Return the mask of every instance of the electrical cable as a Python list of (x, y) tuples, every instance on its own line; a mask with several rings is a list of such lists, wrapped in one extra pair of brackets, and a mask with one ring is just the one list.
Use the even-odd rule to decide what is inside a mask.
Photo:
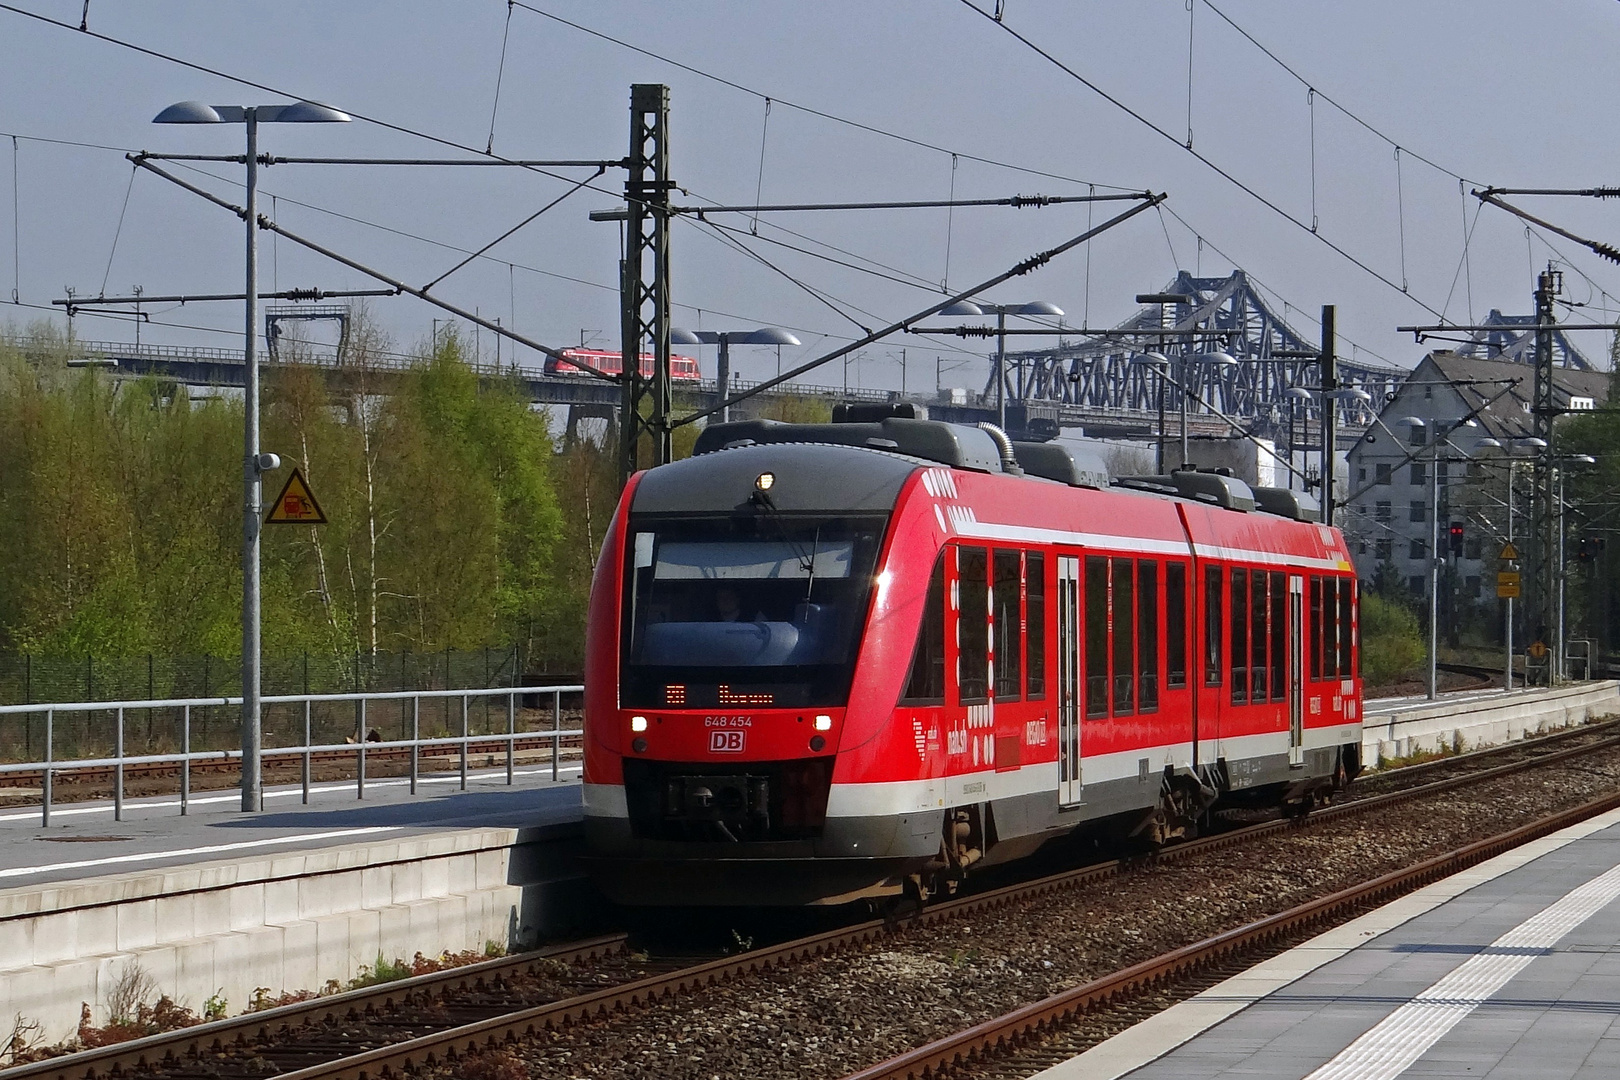
[(750, 228), (751, 233), (757, 236), (759, 215), (757, 208), (762, 201), (762, 193), (763, 173), (765, 164), (768, 130), (768, 125), (771, 109), (771, 99), (766, 97), (764, 104), (759, 161), (756, 185), (755, 211)]
[(12, 134), (13, 155), (14, 267), (14, 286), (12, 290), (12, 303), (20, 303), (20, 230), (19, 157), (18, 136)]
[(124, 222), (132, 191), (134, 180), (139, 170), (132, 166), (129, 179), (111, 246), (106, 268), (100, 290), (100, 295), (105, 296), (106, 288)]
[[(1313, 84), (1240, 25), (1209, 0), (1201, 0), (1209, 9), (1302, 85), (1379, 139), (1394, 147), (1400, 146), (1395, 139), (1387, 135), (1329, 95), (1315, 88)], [(1467, 181), (1465, 177), (1431, 160), (1407, 149), (1408, 155), (1453, 179)]]
[(1398, 234), (1402, 285), (1402, 291), (1409, 291), (1406, 264), (1406, 254), (1404, 224), (1404, 193), (1401, 162), (1401, 149), (1398, 145), (1394, 150), (1394, 158), (1396, 169), (1397, 179)]
[[(1185, 147), (1190, 150), (1193, 145), (1193, 128), (1192, 124), (1193, 98), (1195, 0), (1185, 0), (1185, 8), (1189, 17), (1188, 29), (1187, 66), (1186, 140)], [(996, 21), (1001, 23), (999, 16)]]
[[(1410, 298), (1414, 303), (1438, 317), (1439, 312), (1394, 281), (1319, 232), (1311, 232), (1310, 226), (1197, 150), (1181, 147), (1219, 176), (1283, 219), (1315, 237), (1327, 247), (1355, 266), (1382, 283)], [(996, 25), (1030, 50), (1113, 106), (1150, 130), (1178, 146), (1183, 146), (1175, 136), (1059, 59), (1025, 35), (1003, 22)], [(958, 0), (961, 4), (977, 14), (991, 21), (995, 20), (972, 0)]]
[[(885, 273), (816, 252), (779, 240), (747, 232), (750, 237), (817, 259), (885, 280), (910, 287), (936, 291), (940, 291), (934, 283), (917, 276), (900, 277), (894, 275), (906, 272)], [(746, 230), (721, 224), (705, 218), (704, 223), (712, 227), (736, 234), (744, 234)]]
[[(429, 290), (473, 261), (487, 254), (489, 250), (508, 238), (587, 185), (588, 181), (581, 181), (476, 251), (468, 255), (454, 266), (423, 286), (423, 291)], [(602, 167), (591, 179), (599, 178), (606, 170)]]
[(948, 200), (952, 205), (947, 208), (947, 232), (944, 259), (944, 268), (941, 283), (941, 291), (948, 291), (949, 272), (954, 223), (955, 182), (958, 165), (958, 157), (954, 152), (951, 156), (951, 167), (949, 177), (949, 187)]
[(493, 140), (504, 73), (504, 67), (513, 11), (512, 0), (508, 0), (508, 4), (506, 16), (491, 115), (488, 140), (485, 153), (493, 154)]
[(1309, 146), (1311, 205), (1311, 233), (1317, 233), (1319, 224), (1317, 204), (1316, 128), (1314, 102), (1316, 93), (1314, 88), (1308, 88), (1307, 95), (1309, 118)]
[[(778, 104), (803, 113), (924, 149), (1026, 174), (1080, 185), (1092, 183), (1087, 180), (1015, 164), (1005, 161), (959, 151), (794, 102), (758, 90), (572, 21), (519, 0), (512, 0), (517, 7), (590, 36), (666, 64), (688, 73), (762, 100), (769, 98)], [(1136, 191), (1141, 189), (1099, 184), (1094, 186), (1120, 191)]]

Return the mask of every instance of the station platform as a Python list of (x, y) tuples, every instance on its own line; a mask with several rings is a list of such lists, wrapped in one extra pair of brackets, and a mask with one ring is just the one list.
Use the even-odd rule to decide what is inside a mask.
[(1386, 1080), (1404, 1076), (1431, 1078), (1611, 1078), (1620, 1074), (1620, 903), (1620, 811), (1614, 811), (1521, 847), (1393, 902), (1238, 975), (1037, 1076), (1039, 1080)]
[(39, 1021), (51, 1041), (70, 1036), (86, 1003), (94, 1023), (104, 1023), (110, 992), (137, 967), (154, 989), (201, 1013), (204, 1001), (224, 998), (231, 1013), (246, 1008), (255, 995), (318, 989), (332, 979), (344, 983), (379, 961), (452, 951), (521, 947), (587, 927), (601, 905), (576, 865), (583, 816), (577, 764), (554, 780), (548, 763), (517, 768), (508, 787), (504, 767), (470, 771), (465, 792), (456, 773), (423, 774), (414, 797), (404, 779), (370, 778), (360, 801), (354, 781), (313, 784), (307, 806), (299, 786), (267, 789), (264, 812), (244, 814), (235, 789), (194, 793), (184, 817), (174, 796), (125, 800), (122, 822), (107, 801), (58, 804), (44, 828), (38, 806), (0, 807), (0, 1014)]
[(361, 800), (354, 780), (311, 784), (308, 805), (299, 786), (266, 788), (262, 813), (242, 813), (237, 788), (192, 793), (183, 817), (177, 795), (125, 799), (123, 821), (116, 821), (111, 800), (59, 803), (52, 807), (50, 827), (43, 827), (38, 805), (0, 806), (0, 890), (202, 861), (294, 852), (384, 838), (403, 838), (445, 831), (486, 828), (558, 829), (582, 822), (578, 765), (562, 765), (554, 783), (550, 763), (515, 768), (512, 786), (507, 786), (504, 767), (469, 771), (467, 791), (460, 791), (457, 773), (423, 773), (414, 796), (404, 778), (368, 778)]

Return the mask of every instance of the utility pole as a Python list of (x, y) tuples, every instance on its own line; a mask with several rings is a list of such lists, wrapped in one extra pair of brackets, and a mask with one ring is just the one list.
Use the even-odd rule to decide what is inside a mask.
[[(653, 465), (667, 463), (672, 457), (670, 354), (669, 271), (669, 151), (667, 138), (669, 87), (659, 84), (633, 84), (631, 90), (631, 128), (625, 196), (627, 207), (624, 255), (621, 266), (621, 368), (620, 463), (621, 484), (640, 467), (639, 446), (644, 433), (652, 439)], [(644, 344), (650, 344), (654, 360), (650, 379), (640, 372), (640, 355)]]
[[(1322, 503), (1323, 523), (1330, 527), (1334, 524), (1334, 488), (1336, 448), (1336, 403), (1335, 392), (1339, 390), (1336, 369), (1335, 305), (1323, 305), (1321, 315), (1320, 369), (1322, 392), (1322, 462), (1321, 473), (1323, 488)], [(1433, 693), (1431, 675), (1431, 698)]]
[[(1535, 437), (1539, 440), (1532, 483), (1531, 574), (1532, 595), (1525, 609), (1531, 620), (1531, 641), (1546, 646), (1552, 624), (1552, 602), (1555, 592), (1557, 514), (1552, 473), (1554, 419), (1557, 413), (1553, 384), (1553, 300), (1560, 290), (1561, 274), (1550, 268), (1539, 275), (1534, 297), (1536, 329), (1532, 414)], [(1547, 666), (1549, 686), (1556, 683), (1561, 675), (1561, 657), (1549, 652)]]

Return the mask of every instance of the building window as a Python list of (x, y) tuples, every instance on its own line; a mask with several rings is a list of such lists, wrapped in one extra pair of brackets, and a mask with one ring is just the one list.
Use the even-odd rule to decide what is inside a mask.
[(1375, 558), (1381, 561), (1389, 560), (1392, 556), (1392, 540), (1386, 537), (1377, 540), (1375, 544)]
[(1427, 482), (1427, 473), (1425, 463), (1414, 462), (1410, 467), (1410, 483), (1414, 486), (1424, 486)]
[(1415, 424), (1410, 427), (1409, 441), (1413, 445), (1424, 445), (1426, 440), (1427, 426)]
[(1391, 484), (1392, 480), (1391, 477), (1392, 469), (1390, 464), (1386, 463), (1380, 463), (1375, 466), (1375, 480), (1377, 484), (1386, 486)]
[(1482, 558), (1482, 542), (1477, 538), (1465, 539), (1464, 552), (1465, 558), (1476, 560)]
[(1427, 544), (1425, 540), (1419, 539), (1414, 539), (1409, 542), (1409, 553), (1408, 557), (1413, 560), (1421, 560), (1427, 558)]
[(1447, 463), (1443, 462), (1439, 462), (1435, 464), (1436, 474), (1436, 478), (1439, 484), (1443, 486), (1448, 484), (1450, 477), (1450, 469)]
[(1408, 578), (1408, 587), (1411, 592), (1422, 597), (1425, 591), (1425, 578), (1421, 575), (1414, 575)]
[(1367, 469), (1363, 466), (1359, 466), (1357, 472), (1357, 478), (1358, 482), (1365, 482), (1367, 478)]
[(1412, 522), (1424, 522), (1426, 519), (1426, 504), (1420, 500), (1415, 500), (1409, 503), (1409, 520)]
[(1380, 501), (1375, 504), (1375, 520), (1379, 522), (1388, 522), (1392, 520), (1392, 504), (1388, 501)]

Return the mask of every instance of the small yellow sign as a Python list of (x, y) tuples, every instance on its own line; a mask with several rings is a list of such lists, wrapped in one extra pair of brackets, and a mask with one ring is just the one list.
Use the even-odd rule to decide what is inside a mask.
[(327, 523), (327, 519), (309, 488), (299, 469), (294, 468), (280, 493), (272, 504), (265, 520), (265, 524), (298, 524), (317, 525)]
[(1544, 642), (1536, 641), (1528, 646), (1527, 651), (1530, 657), (1539, 660), (1545, 658), (1549, 651), (1548, 646)]
[(1507, 541), (1504, 545), (1499, 556), (1499, 561), (1517, 561), (1520, 557), (1517, 547), (1511, 541)]
[(1520, 596), (1521, 588), (1520, 574), (1515, 571), (1498, 572), (1497, 579), (1497, 597), (1502, 598), (1516, 598)]

